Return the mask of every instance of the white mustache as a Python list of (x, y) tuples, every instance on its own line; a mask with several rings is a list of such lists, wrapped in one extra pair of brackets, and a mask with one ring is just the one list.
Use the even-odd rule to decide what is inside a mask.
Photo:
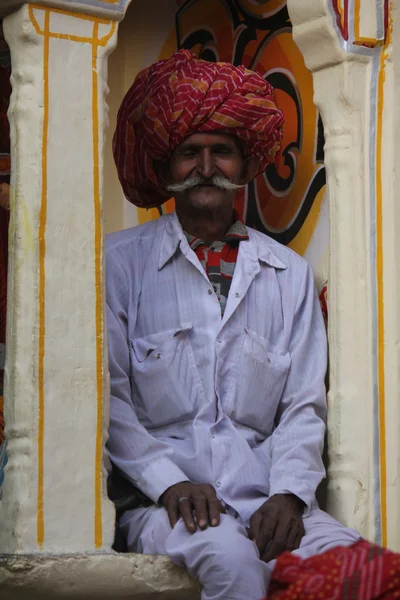
[(238, 185), (233, 183), (226, 178), (221, 176), (216, 175), (209, 179), (196, 175), (189, 178), (180, 183), (171, 184), (167, 186), (166, 190), (173, 192), (182, 192), (197, 186), (202, 185), (211, 185), (227, 191), (237, 190), (245, 187), (245, 185)]

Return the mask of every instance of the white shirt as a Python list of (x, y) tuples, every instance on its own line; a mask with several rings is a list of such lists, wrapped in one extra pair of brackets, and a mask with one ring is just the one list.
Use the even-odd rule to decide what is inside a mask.
[(324, 441), (326, 410), (325, 376), (327, 356), (325, 329), (310, 267), (301, 257), (263, 234), (249, 228), (249, 240), (240, 242), (237, 262), (223, 319), (218, 300), (196, 255), (190, 248), (175, 213), (140, 226), (113, 234), (107, 239), (107, 306), (111, 403), (110, 436), (107, 448), (111, 459), (139, 489), (156, 502), (166, 489), (180, 481), (212, 484), (221, 500), (238, 512), (245, 523), (271, 494), (293, 493), (311, 507), (317, 487), (325, 473), (321, 457)]

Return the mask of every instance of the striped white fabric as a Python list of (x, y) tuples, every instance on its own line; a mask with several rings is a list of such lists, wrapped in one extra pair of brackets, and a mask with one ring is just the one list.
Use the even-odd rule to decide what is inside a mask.
[(262, 234), (249, 228), (249, 240), (240, 242), (238, 258), (225, 312), (222, 320), (218, 300), (195, 253), (190, 249), (177, 217), (175, 213), (138, 227), (113, 234), (107, 239), (107, 308), (111, 386), (111, 415), (108, 451), (113, 462), (147, 495), (155, 502), (168, 487), (182, 480), (211, 483), (223, 501), (239, 513), (245, 523), (270, 494), (293, 492), (310, 507), (317, 487), (325, 473), (321, 458), (325, 431), (326, 401), (324, 381), (326, 366), (326, 335), (311, 269), (301, 257)]

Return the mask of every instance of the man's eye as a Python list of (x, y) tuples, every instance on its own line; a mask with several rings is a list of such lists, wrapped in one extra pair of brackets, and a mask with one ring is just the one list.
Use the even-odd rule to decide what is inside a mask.
[(232, 150), (229, 148), (224, 148), (222, 147), (215, 150), (216, 155), (217, 154), (222, 154), (227, 155), (232, 154)]

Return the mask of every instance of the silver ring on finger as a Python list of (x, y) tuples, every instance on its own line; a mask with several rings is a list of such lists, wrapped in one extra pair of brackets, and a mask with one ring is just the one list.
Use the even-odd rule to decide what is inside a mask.
[(188, 502), (189, 500), (189, 498), (187, 497), (182, 497), (180, 498), (179, 498), (178, 502), (180, 503), (187, 500)]

